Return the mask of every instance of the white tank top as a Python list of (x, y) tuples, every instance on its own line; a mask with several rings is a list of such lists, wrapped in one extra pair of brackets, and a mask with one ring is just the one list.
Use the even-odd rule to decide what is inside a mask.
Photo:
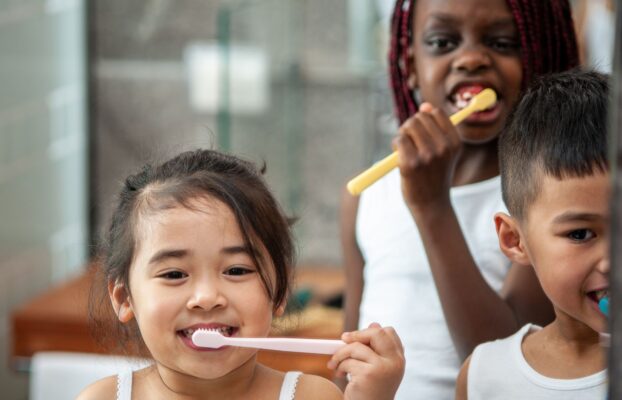
[(527, 363), (522, 352), (522, 342), (527, 333), (542, 329), (536, 325), (527, 324), (516, 333), (506, 339), (485, 343), (476, 347), (471, 357), (468, 374), (467, 392), (469, 400), (498, 400), (531, 399), (570, 400), (602, 400), (606, 398), (607, 382), (607, 375), (606, 370), (584, 377), (576, 379), (558, 379), (550, 378), (540, 374)]
[[(422, 242), (413, 218), (404, 202), (401, 191), (399, 171), (396, 169), (366, 190), (360, 199), (356, 228), (357, 241), (365, 261), (364, 272), (364, 289), (360, 309), (360, 328), (366, 327), (372, 322), (393, 326), (404, 344), (406, 361), (405, 374), (395, 399), (415, 400), (420, 399), (454, 399), (455, 382), (461, 363), (450, 336)], [(510, 264), (499, 248), (493, 217), (496, 212), (506, 210), (501, 197), (500, 178), (496, 177), (488, 180), (451, 189), (450, 197), (468, 246), (485, 280), (496, 291), (500, 290)], [(447, 250), (451, 252), (451, 244), (447, 243)]]
[[(295, 371), (291, 371), (286, 373), (283, 381), (278, 400), (294, 400), (295, 396), (296, 388), (301, 372)], [(117, 400), (131, 400), (133, 370), (128, 370), (117, 375)]]

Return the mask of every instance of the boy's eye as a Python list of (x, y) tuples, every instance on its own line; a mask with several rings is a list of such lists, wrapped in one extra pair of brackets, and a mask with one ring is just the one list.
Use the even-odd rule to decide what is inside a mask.
[(225, 271), (225, 275), (240, 276), (250, 274), (255, 272), (255, 270), (248, 267), (242, 266), (233, 266), (229, 268)]
[(181, 271), (168, 271), (159, 275), (158, 276), (158, 277), (170, 280), (175, 280), (182, 279), (188, 276), (187, 275), (187, 274)]
[(571, 240), (579, 242), (586, 241), (594, 237), (595, 236), (594, 232), (588, 229), (578, 229), (572, 231), (567, 235)]

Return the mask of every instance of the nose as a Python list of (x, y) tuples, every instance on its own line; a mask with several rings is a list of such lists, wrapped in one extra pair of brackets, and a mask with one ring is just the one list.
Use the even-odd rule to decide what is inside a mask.
[(469, 73), (478, 72), (491, 66), (492, 61), (489, 53), (483, 44), (472, 43), (463, 43), (457, 53), (453, 61), (452, 65), (455, 70)]
[(213, 281), (203, 280), (204, 281), (199, 281), (194, 284), (191, 296), (188, 300), (187, 305), (188, 309), (206, 310), (207, 311), (226, 307), (227, 303), (227, 299), (218, 283)]
[(610, 261), (608, 257), (603, 259), (597, 264), (597, 265), (596, 269), (601, 273), (606, 275), (609, 274), (610, 270)]

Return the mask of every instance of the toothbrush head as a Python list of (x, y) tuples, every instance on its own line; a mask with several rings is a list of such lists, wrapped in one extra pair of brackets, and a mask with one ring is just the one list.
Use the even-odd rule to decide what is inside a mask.
[(481, 92), (474, 97), (471, 101), (475, 112), (482, 111), (492, 106), (496, 103), (497, 99), (496, 93), (493, 89), (487, 88)]
[(601, 298), (598, 304), (601, 311), (605, 316), (609, 316), (609, 298), (610, 297), (606, 296), (602, 298)]
[(226, 345), (226, 337), (222, 335), (218, 331), (209, 329), (197, 329), (192, 335), (192, 341), (196, 346), (216, 349)]

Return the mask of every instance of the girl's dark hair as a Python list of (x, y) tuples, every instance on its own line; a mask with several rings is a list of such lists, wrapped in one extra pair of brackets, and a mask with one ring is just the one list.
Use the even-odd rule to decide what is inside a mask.
[[(558, 72), (578, 66), (578, 50), (570, 6), (567, 0), (506, 0), (514, 18), (520, 37), (523, 75), (522, 88), (527, 87), (534, 77), (547, 73)], [(388, 58), (389, 60), (390, 78), (396, 110), (396, 114), (401, 124), (418, 111), (413, 91), (408, 85), (407, 64), (407, 50), (412, 45), (415, 0), (396, 0), (391, 23), (391, 40)]]
[[(182, 153), (158, 166), (147, 165), (138, 173), (127, 178), (120, 192), (116, 208), (102, 244), (98, 266), (99, 272), (90, 301), (90, 312), (95, 331), (106, 346), (117, 343), (123, 346), (129, 342), (137, 346), (128, 351), (145, 355), (145, 349), (136, 324), (117, 324), (108, 298), (107, 287), (109, 283), (121, 283), (129, 291), (129, 270), (134, 257), (137, 244), (136, 228), (145, 212), (151, 212), (181, 206), (192, 209), (194, 199), (206, 197), (220, 201), (230, 208), (238, 223), (247, 247), (252, 250), (251, 255), (255, 262), (267, 293), (275, 308), (282, 304), (287, 295), (293, 266), (295, 262), (295, 252), (289, 221), (268, 188), (262, 176), (263, 170), (258, 170), (252, 163), (212, 150), (196, 150)], [(274, 265), (274, 279), (270, 278), (268, 267)], [(265, 248), (270, 259), (264, 259), (260, 250)], [(111, 332), (112, 321), (118, 328)]]

